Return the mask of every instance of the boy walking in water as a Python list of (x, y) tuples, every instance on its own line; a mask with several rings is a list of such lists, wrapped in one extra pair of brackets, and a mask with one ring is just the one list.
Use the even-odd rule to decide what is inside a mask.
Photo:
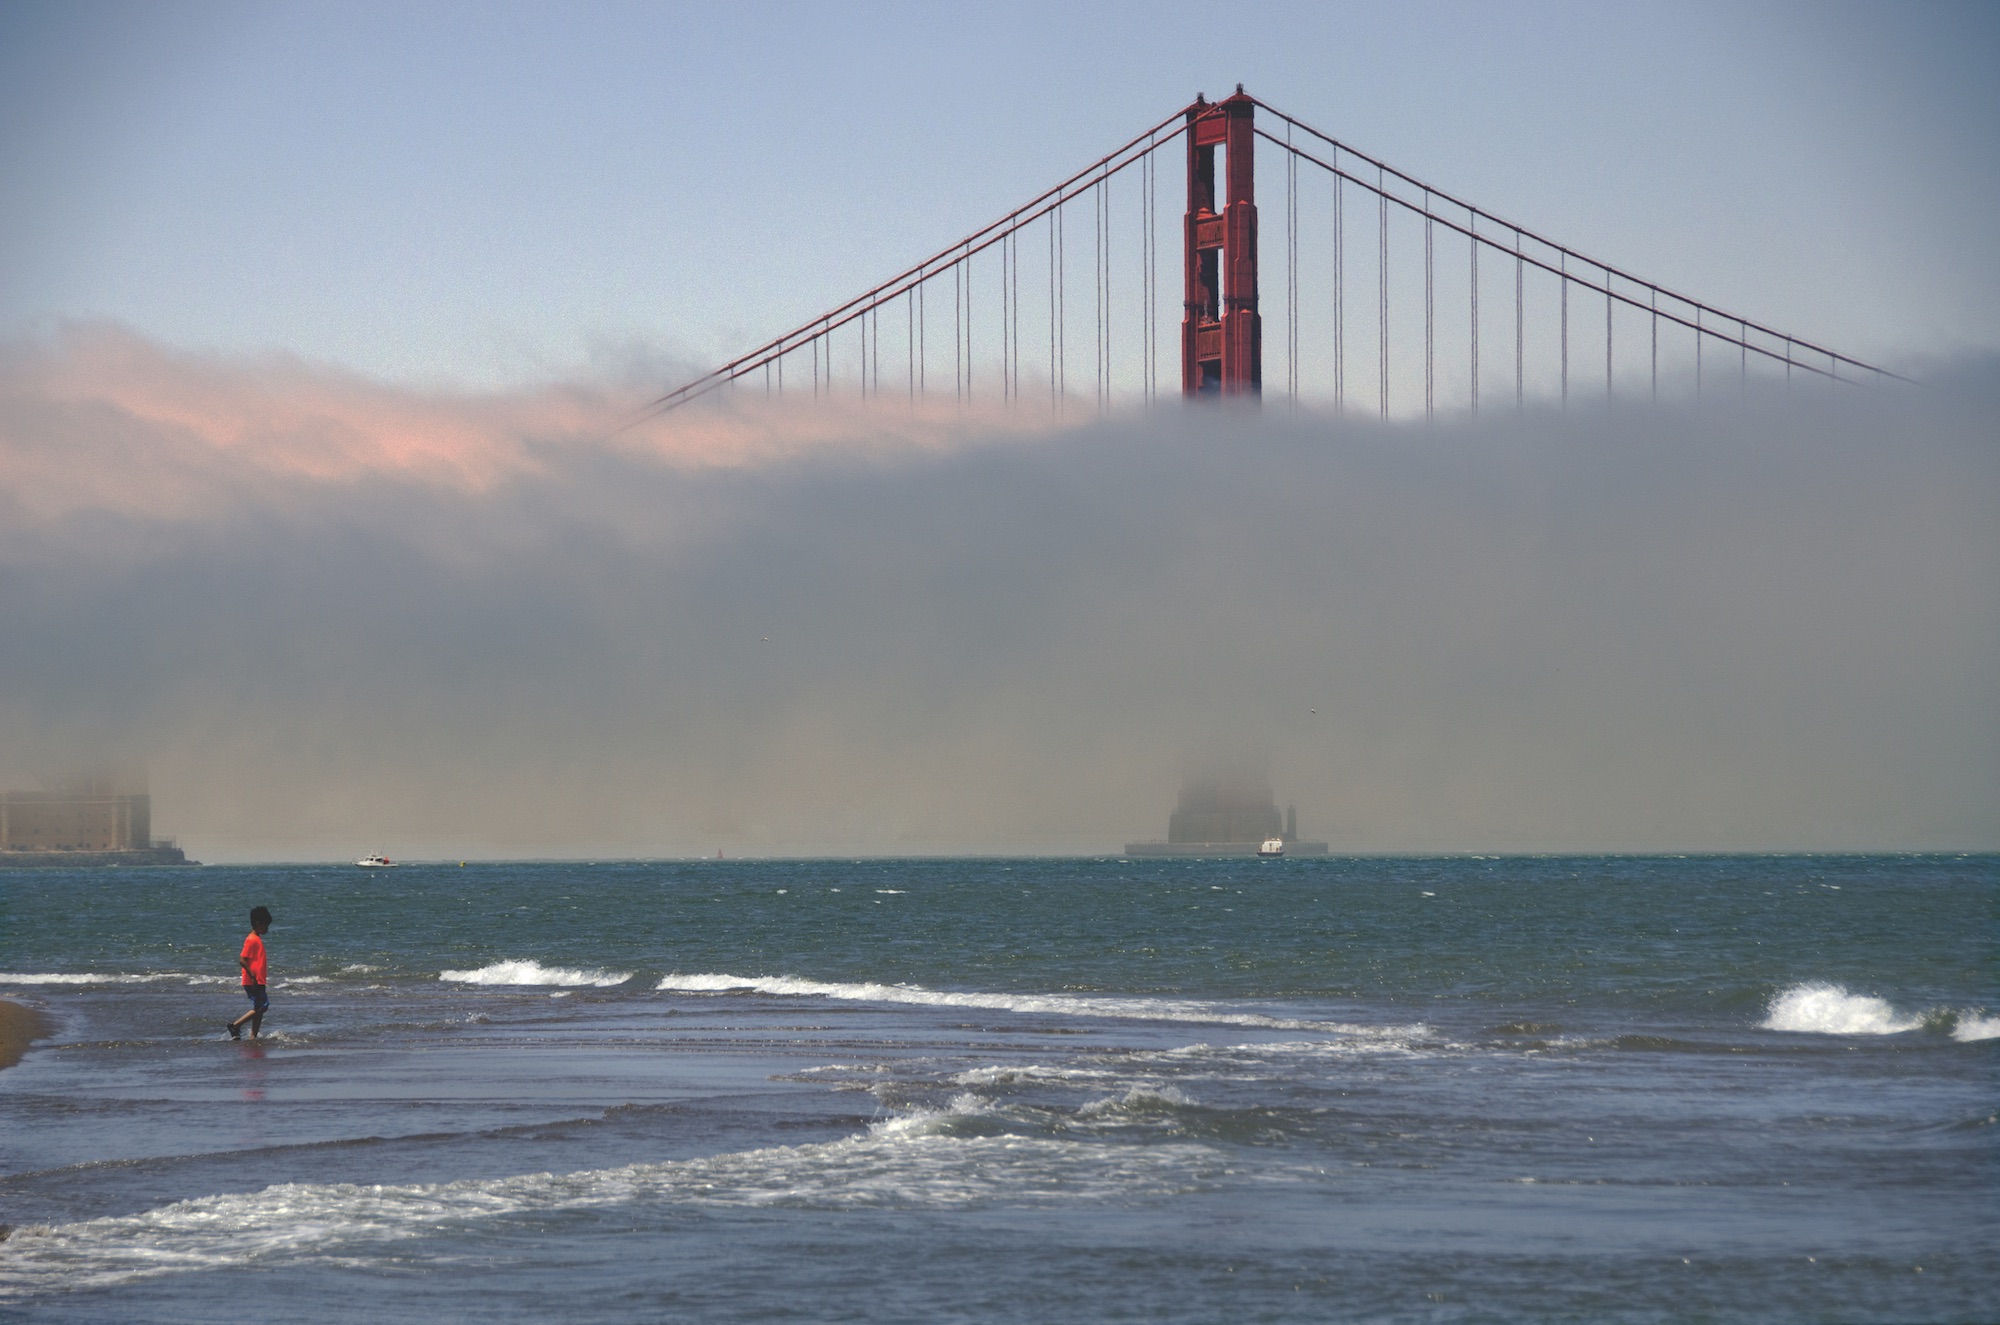
[(272, 923), (271, 912), (265, 907), (260, 905), (253, 908), (250, 914), (252, 932), (246, 936), (239, 958), (242, 986), (251, 1003), (251, 1008), (226, 1026), (231, 1039), (240, 1039), (242, 1024), (249, 1021), (251, 1039), (258, 1037), (264, 1015), (268, 1009), (266, 985), (267, 963), (263, 937)]

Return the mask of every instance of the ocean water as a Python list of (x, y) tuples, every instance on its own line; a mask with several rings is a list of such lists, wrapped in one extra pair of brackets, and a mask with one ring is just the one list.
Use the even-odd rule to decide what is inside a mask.
[[(48, 1010), (60, 1034), (0, 1077), (0, 1318), (40, 1321), (271, 1319), (661, 1321), (1975, 1321), (2000, 1315), (2000, 857), (715, 861), (8, 873), (0, 878), (0, 993)], [(230, 1043), (235, 953), (253, 903), (271, 906), (272, 1009), (262, 1043)]]

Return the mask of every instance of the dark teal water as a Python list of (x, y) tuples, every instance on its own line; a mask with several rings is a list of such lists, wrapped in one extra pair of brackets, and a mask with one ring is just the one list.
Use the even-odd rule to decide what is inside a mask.
[[(314, 1319), (813, 1320), (1972, 1320), (1999, 1317), (2000, 860), (1988, 857), (1286, 861), (954, 860), (254, 868), (0, 875), (0, 993), (47, 1009), (61, 1033), (0, 1079), (0, 1313), (35, 1320), (214, 1320), (278, 1289)], [(232, 972), (249, 905), (271, 906), (272, 1015), (261, 1043), (230, 1044), (220, 1026), (243, 1006)]]

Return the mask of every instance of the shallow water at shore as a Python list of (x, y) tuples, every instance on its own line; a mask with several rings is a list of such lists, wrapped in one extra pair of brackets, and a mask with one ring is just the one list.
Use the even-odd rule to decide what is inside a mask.
[[(0, 994), (47, 1009), (59, 1033), (0, 1079), (0, 1312), (37, 1320), (208, 1320), (277, 1283), (322, 1319), (771, 1320), (1976, 1319), (2000, 1313), (2000, 1237), (1994, 1219), (1998, 862), (1992, 857), (1229, 861), (850, 861), (206, 869), (0, 881)], [(243, 1006), (230, 966), (251, 903), (272, 906), (272, 1013), (263, 1042), (230, 1044), (220, 1027)]]

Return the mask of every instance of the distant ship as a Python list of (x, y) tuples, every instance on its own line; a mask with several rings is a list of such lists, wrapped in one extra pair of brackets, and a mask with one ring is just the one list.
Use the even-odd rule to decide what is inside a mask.
[(355, 862), (357, 866), (365, 868), (393, 868), (395, 863), (384, 855), (374, 854), (363, 858)]
[(1263, 841), (1257, 851), (1257, 856), (1265, 858), (1273, 858), (1282, 857), (1285, 852), (1285, 841), (1281, 838), (1273, 837)]

